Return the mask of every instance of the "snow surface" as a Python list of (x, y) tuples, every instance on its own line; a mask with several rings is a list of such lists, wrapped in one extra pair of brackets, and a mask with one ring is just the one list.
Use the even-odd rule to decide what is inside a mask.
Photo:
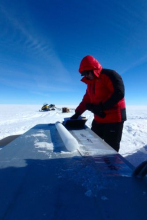
[[(74, 114), (74, 110), (76, 106), (66, 105), (58, 105), (56, 111), (49, 111), (45, 112), (39, 111), (42, 107), (39, 105), (0, 105), (0, 140), (8, 136), (22, 134), (29, 130), (31, 128), (38, 124), (42, 124), (55, 123), (58, 121), (62, 122), (65, 118), (69, 117)], [(143, 161), (147, 159), (147, 106), (127, 106), (127, 120), (124, 125), (123, 135), (122, 138), (121, 145), (119, 153), (127, 159), (131, 163), (135, 166), (139, 165)], [(88, 119), (86, 123), (87, 127), (91, 127), (91, 123), (93, 119), (93, 115), (90, 111), (85, 111), (82, 116), (84, 116)], [(70, 108), (70, 113), (62, 113), (62, 107), (66, 107)], [(47, 143), (46, 148), (50, 149), (54, 147)], [(37, 146), (37, 142), (35, 147), (41, 148), (41, 145)], [(40, 134), (43, 135), (45, 134)]]

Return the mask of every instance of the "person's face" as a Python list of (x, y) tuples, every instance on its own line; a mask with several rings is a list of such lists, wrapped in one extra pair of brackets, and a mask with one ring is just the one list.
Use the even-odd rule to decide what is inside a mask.
[(86, 79), (91, 80), (95, 79), (94, 78), (94, 75), (92, 71), (87, 71), (87, 74), (85, 75)]

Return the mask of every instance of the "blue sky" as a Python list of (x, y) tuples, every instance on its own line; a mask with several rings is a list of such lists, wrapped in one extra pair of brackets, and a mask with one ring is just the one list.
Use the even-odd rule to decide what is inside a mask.
[(147, 105), (147, 39), (147, 0), (129, 0), (131, 1), (105, 0), (101, 1), (95, 0), (12, 0), (1, 0), (0, 3), (0, 97), (0, 104), (42, 104), (46, 102), (49, 104), (79, 104), (85, 92), (86, 86), (80, 81), (81, 77), (78, 71), (79, 65), (82, 58), (87, 55), (92, 55), (99, 61), (104, 68), (108, 68), (116, 70), (122, 77), (124, 81), (126, 93), (126, 105)]

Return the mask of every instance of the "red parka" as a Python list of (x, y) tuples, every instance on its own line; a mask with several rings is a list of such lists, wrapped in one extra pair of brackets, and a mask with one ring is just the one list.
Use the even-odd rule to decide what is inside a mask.
[(104, 118), (99, 117), (98, 115), (94, 115), (94, 119), (99, 123), (114, 123), (124, 121), (126, 120), (126, 113), (124, 95), (124, 86), (123, 81), (121, 77), (118, 73), (113, 70), (105, 69), (103, 69), (99, 62), (93, 57), (89, 55), (82, 59), (79, 69), (80, 74), (81, 72), (88, 70), (93, 70), (95, 76), (96, 76), (94, 80), (89, 80), (84, 76), (81, 81), (87, 84), (87, 89), (82, 101), (76, 109), (76, 112), (79, 112), (81, 115), (86, 109), (86, 103), (89, 103), (98, 104), (102, 101), (104, 111), (106, 115)]

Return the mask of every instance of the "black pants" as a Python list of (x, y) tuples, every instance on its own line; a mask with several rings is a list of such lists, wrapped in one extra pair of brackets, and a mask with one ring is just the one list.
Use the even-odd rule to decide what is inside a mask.
[(118, 152), (120, 147), (120, 143), (122, 135), (123, 125), (124, 122), (114, 123), (98, 123), (94, 120), (93, 119), (91, 130), (93, 131), (106, 142), (115, 150)]

